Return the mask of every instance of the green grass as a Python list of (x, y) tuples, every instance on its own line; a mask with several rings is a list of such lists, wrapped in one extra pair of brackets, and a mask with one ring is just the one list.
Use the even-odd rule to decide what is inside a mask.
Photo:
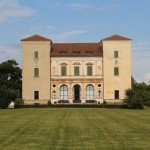
[(144, 110), (113, 109), (99, 108), (40, 108), (38, 109), (12, 109), (0, 110), (0, 150), (51, 150), (55, 149), (66, 150), (100, 150), (104, 149), (113, 150), (140, 150), (144, 149), (146, 150), (150, 149), (150, 111), (149, 107)]

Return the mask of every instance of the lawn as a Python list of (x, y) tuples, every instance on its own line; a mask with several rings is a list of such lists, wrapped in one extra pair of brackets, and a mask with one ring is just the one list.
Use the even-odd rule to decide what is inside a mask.
[(135, 110), (117, 109), (95, 108), (40, 108), (34, 109), (28, 108), (30, 109), (10, 109), (0, 110), (0, 150), (51, 150), (55, 149), (64, 150), (100, 150), (105, 149), (116, 150), (140, 150), (144, 149), (146, 150), (150, 149), (150, 111), (149, 107), (144, 110)]

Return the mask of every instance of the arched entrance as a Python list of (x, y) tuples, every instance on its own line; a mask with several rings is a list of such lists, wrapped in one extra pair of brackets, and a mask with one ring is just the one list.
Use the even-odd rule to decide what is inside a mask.
[(81, 93), (81, 89), (80, 85), (77, 84), (73, 86), (73, 98), (74, 98), (73, 102), (76, 103), (81, 103), (80, 97)]

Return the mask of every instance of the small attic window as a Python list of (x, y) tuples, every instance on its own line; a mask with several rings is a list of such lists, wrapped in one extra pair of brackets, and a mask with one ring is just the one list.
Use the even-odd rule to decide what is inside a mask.
[(60, 53), (62, 54), (66, 54), (67, 52), (67, 50), (61, 50)]
[(86, 50), (85, 52), (89, 54), (92, 54), (94, 52), (90, 50)]
[(79, 54), (81, 52), (79, 51), (73, 51), (74, 54)]

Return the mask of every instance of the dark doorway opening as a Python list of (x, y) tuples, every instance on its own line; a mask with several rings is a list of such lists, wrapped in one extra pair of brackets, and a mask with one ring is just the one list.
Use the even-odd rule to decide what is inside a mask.
[(119, 90), (115, 90), (115, 99), (119, 99)]
[(72, 102), (77, 103), (81, 103), (80, 96), (80, 89), (81, 91), (80, 85), (76, 84), (78, 85), (74, 85), (73, 89), (74, 97), (74, 101)]

